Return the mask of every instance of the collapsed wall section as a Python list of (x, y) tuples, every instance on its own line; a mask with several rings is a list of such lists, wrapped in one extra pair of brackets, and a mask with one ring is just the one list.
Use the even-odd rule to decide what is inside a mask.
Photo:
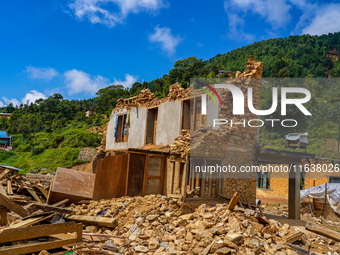
[[(250, 112), (247, 106), (247, 93), (248, 87), (253, 87), (253, 104), (256, 109), (259, 109), (261, 79), (262, 75), (263, 63), (256, 61), (253, 56), (249, 57), (246, 70), (243, 73), (237, 72), (236, 77), (223, 81), (224, 84), (230, 84), (238, 87), (243, 92), (244, 98), (245, 111), (244, 115), (237, 115), (233, 114), (233, 101), (235, 99), (230, 91), (226, 89), (217, 89), (219, 93), (222, 103), (219, 107), (218, 119), (228, 120), (228, 124), (215, 127), (206, 127), (195, 130), (191, 130), (191, 146), (190, 153), (191, 157), (200, 158), (211, 158), (220, 159), (221, 164), (225, 166), (234, 166), (238, 171), (243, 166), (253, 166), (256, 162), (257, 128), (242, 124), (230, 125), (230, 122), (237, 123), (242, 123), (246, 122), (250, 119), (259, 119), (256, 115)], [(237, 191), (242, 201), (255, 204), (256, 196), (256, 174), (241, 175), (243, 174), (229, 173), (223, 173), (218, 177), (223, 179), (223, 187), (222, 192), (227, 196), (231, 196)]]

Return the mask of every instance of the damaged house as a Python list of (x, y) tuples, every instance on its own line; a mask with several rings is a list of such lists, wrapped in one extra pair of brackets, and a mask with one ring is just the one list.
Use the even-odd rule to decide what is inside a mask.
[[(179, 196), (185, 199), (197, 200), (201, 201), (205, 199), (213, 200), (225, 196), (231, 197), (237, 191), (240, 195), (240, 199), (247, 203), (255, 203), (256, 193), (256, 178), (229, 178), (220, 174), (213, 175), (195, 172), (192, 166), (194, 164), (233, 164), (237, 166), (241, 164), (255, 165), (256, 128), (251, 130), (236, 128), (228, 131), (222, 129), (223, 139), (210, 134), (214, 118), (224, 118), (232, 113), (222, 108), (217, 110), (208, 106), (215, 103), (211, 100), (207, 101), (209, 115), (201, 115), (201, 96), (190, 95), (190, 88), (184, 89), (177, 83), (170, 87), (168, 96), (160, 100), (156, 99), (149, 89), (142, 90), (138, 96), (126, 99), (119, 99), (116, 107), (112, 112), (108, 125), (106, 137), (102, 143), (105, 147), (98, 154), (93, 163), (93, 170), (95, 177), (93, 199), (99, 199), (126, 196), (133, 196), (153, 194), (159, 194)], [(243, 73), (237, 72), (235, 80), (237, 85), (244, 91), (249, 86), (255, 86), (254, 90), (256, 98), (254, 105), (258, 105), (260, 84), (245, 82), (249, 78), (262, 78), (262, 63), (256, 61), (252, 55), (248, 60), (246, 69)], [(192, 156), (190, 150), (193, 135), (202, 138), (201, 144), (207, 142), (205, 147), (218, 152), (218, 156), (209, 157), (207, 151), (201, 152), (197, 150)], [(220, 96), (232, 97), (227, 94)]]

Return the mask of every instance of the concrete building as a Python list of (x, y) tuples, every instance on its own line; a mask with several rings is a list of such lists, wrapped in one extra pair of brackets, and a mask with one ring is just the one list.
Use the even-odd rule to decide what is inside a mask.
[(5, 118), (10, 119), (10, 118), (12, 114), (10, 113), (0, 113), (0, 118)]
[(0, 150), (10, 150), (12, 149), (11, 144), (12, 140), (10, 136), (8, 136), (6, 131), (0, 131)]

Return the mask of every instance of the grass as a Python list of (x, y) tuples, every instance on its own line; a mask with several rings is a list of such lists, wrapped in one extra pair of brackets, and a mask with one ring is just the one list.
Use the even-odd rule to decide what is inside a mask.
[(57, 167), (63, 167), (67, 168), (72, 166), (78, 163), (84, 163), (78, 159), (80, 148), (58, 148), (54, 149), (47, 149), (43, 152), (41, 154), (32, 156), (31, 152), (0, 152), (0, 165), (6, 165), (13, 166), (23, 170), (28, 173), (30, 170), (41, 171), (47, 169), (43, 172), (48, 172), (53, 173)]
[[(263, 147), (268, 148), (270, 148), (280, 150), (286, 150), (294, 152), (305, 152), (305, 149), (297, 149), (285, 148), (285, 140), (284, 138), (280, 138), (278, 139), (260, 139), (260, 143)], [(319, 138), (308, 138), (307, 154), (308, 153), (315, 154), (319, 157), (324, 158), (325, 156), (324, 142), (323, 139)], [(337, 152), (337, 141), (333, 139), (327, 139), (326, 147), (327, 149), (327, 158), (336, 159), (338, 159)]]

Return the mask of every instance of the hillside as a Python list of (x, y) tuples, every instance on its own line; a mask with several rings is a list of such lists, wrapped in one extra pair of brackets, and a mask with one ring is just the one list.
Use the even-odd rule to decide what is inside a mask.
[[(340, 63), (338, 59), (340, 48), (340, 33), (320, 36), (304, 35), (273, 39), (257, 42), (224, 54), (220, 54), (208, 60), (204, 61), (195, 57), (190, 57), (176, 62), (168, 74), (149, 82), (134, 83), (131, 88), (127, 89), (120, 85), (113, 85), (98, 91), (95, 98), (83, 100), (65, 100), (61, 94), (56, 94), (44, 100), (40, 99), (35, 104), (15, 106), (10, 104), (6, 107), (0, 108), (0, 112), (12, 113), (12, 119), (0, 119), (0, 130), (7, 130), (14, 138), (14, 151), (10, 153), (0, 152), (0, 164), (9, 164), (27, 170), (39, 170), (46, 169), (54, 171), (57, 165), (67, 167), (78, 162), (75, 156), (81, 147), (95, 147), (100, 145), (101, 136), (87, 131), (90, 127), (102, 125), (107, 121), (102, 115), (109, 116), (119, 98), (137, 95), (142, 88), (149, 88), (159, 98), (165, 97), (168, 93), (169, 86), (173, 84), (178, 80), (183, 88), (189, 87), (190, 78), (199, 77), (215, 78), (220, 69), (235, 72), (239, 70), (243, 71), (249, 55), (254, 55), (256, 60), (264, 62), (264, 77), (284, 78), (288, 77), (305, 78), (317, 78), (340, 77)], [(309, 132), (313, 142), (310, 147), (312, 153), (324, 154), (325, 143), (336, 144), (340, 139), (339, 115), (340, 109), (340, 90), (337, 84), (326, 84), (321, 86), (315, 84), (314, 91), (315, 97), (312, 103), (313, 112), (322, 112), (322, 116), (326, 117), (323, 125), (316, 125), (304, 120), (304, 130), (295, 130), (303, 132)], [(261, 145), (279, 149), (284, 149), (283, 138), (286, 130), (274, 129), (262, 129), (260, 139)], [(270, 102), (270, 93), (264, 88), (261, 97), (261, 107), (267, 107)], [(90, 109), (95, 109), (97, 114), (89, 118), (85, 117), (85, 112)], [(337, 152), (333, 149), (326, 155), (329, 157), (338, 158)], [(65, 154), (68, 150), (70, 157), (65, 161)]]

